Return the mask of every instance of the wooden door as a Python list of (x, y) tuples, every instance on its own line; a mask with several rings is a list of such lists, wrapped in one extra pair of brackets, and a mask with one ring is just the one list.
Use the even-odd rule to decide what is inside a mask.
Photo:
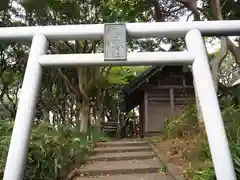
[(156, 132), (164, 129), (164, 123), (166, 119), (172, 115), (172, 113), (171, 106), (169, 102), (149, 102), (148, 107), (148, 119), (147, 126), (145, 123), (146, 132)]

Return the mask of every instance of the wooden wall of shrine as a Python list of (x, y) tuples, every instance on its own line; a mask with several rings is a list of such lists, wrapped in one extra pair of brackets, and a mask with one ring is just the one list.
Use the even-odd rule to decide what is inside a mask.
[(190, 72), (183, 72), (183, 68), (180, 66), (167, 66), (162, 68), (159, 72), (155, 73), (152, 77), (146, 79), (146, 84), (140, 88), (144, 92), (142, 100), (140, 104), (140, 119), (142, 126), (142, 134), (150, 133), (154, 133), (163, 130), (164, 122), (169, 118), (180, 113), (181, 113), (182, 109), (184, 105), (190, 102), (195, 102), (195, 95), (194, 91), (192, 73)]

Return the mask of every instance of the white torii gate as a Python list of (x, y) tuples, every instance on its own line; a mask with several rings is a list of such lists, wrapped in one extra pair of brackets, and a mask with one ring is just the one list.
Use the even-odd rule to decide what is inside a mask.
[[(158, 37), (185, 37), (188, 52), (148, 52), (124, 54), (125, 49), (120, 53), (124, 58), (120, 61), (105, 54), (74, 54), (46, 55), (48, 44), (48, 40), (98, 40), (103, 38), (105, 24), (77, 25), (47, 26), (25, 27), (12, 27), (0, 28), (0, 40), (5, 41), (32, 40), (31, 48), (23, 82), (22, 89), (18, 105), (16, 117), (7, 159), (3, 180), (22, 180), (25, 168), (27, 154), (32, 121), (34, 117), (36, 103), (40, 85), (42, 73), (42, 67), (57, 67), (96, 66), (119, 65), (143, 65), (164, 64), (168, 65), (175, 64), (192, 64), (192, 71), (195, 82), (195, 86), (199, 99), (209, 143), (216, 175), (218, 180), (236, 180), (236, 177), (226, 135), (217, 97), (214, 87), (208, 62), (207, 54), (204, 42), (202, 36), (233, 36), (240, 35), (240, 21), (200, 21), (196, 22), (168, 22), (146, 23), (125, 23), (125, 33), (121, 30), (120, 34), (135, 38)], [(109, 51), (107, 46), (104, 51)]]

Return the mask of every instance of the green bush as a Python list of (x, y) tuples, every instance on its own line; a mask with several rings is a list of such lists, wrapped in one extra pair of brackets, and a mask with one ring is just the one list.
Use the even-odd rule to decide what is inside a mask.
[(237, 177), (237, 179), (240, 179), (240, 138), (239, 140), (240, 134), (240, 107), (231, 106), (226, 108), (225, 108), (223, 112), (222, 113), (224, 121), (227, 134), (231, 151), (235, 169)]
[(185, 157), (191, 161), (195, 161), (195, 159), (198, 163), (200, 161), (204, 162), (207, 159), (211, 159), (211, 155), (207, 139), (203, 136), (202, 135), (198, 136), (195, 140), (196, 140), (196, 146), (191, 148), (189, 152), (186, 153)]
[[(190, 169), (187, 173), (188, 176), (193, 178), (193, 180), (216, 180), (215, 172), (213, 166), (211, 165), (207, 166), (209, 167), (202, 168), (195, 170), (197, 169)], [(238, 180), (240, 180), (240, 144), (235, 144), (237, 143), (230, 142), (230, 147), (232, 155), (232, 157), (236, 174)], [(209, 161), (211, 160), (209, 156)], [(210, 155), (209, 149), (208, 152)]]
[[(221, 103), (222, 111), (222, 115), (225, 125), (226, 132), (228, 137), (230, 147), (233, 159), (235, 169), (238, 179), (240, 180), (240, 120), (240, 108), (229, 104), (225, 99)], [(197, 127), (198, 125), (196, 109), (194, 105), (189, 105), (184, 108), (183, 113), (179, 115), (167, 120), (165, 124), (164, 135), (169, 138), (172, 138), (182, 136), (187, 132), (191, 135), (199, 130)], [(190, 160), (192, 160), (197, 157), (197, 159), (203, 162), (208, 161), (210, 162), (208, 167), (197, 169), (190, 169), (187, 174), (195, 180), (212, 180), (216, 179), (215, 175), (214, 170), (211, 164), (211, 155), (207, 139), (204, 135), (200, 134), (199, 136), (194, 136), (197, 142), (196, 147), (189, 152), (187, 156)]]
[(240, 142), (239, 140), (240, 134), (240, 120), (239, 122), (240, 116), (240, 107), (229, 106), (223, 110), (222, 115), (224, 120), (225, 126), (227, 133), (229, 141), (233, 142), (238, 143)]
[(184, 107), (184, 109), (181, 114), (171, 118), (167, 119), (164, 125), (164, 135), (167, 137), (175, 137), (184, 136), (186, 132), (193, 132), (197, 131), (198, 123), (197, 119), (197, 115), (195, 105), (188, 105)]
[(188, 176), (192, 177), (192, 180), (216, 180), (216, 178), (213, 167), (207, 167), (209, 168), (200, 169), (196, 171), (197, 170), (191, 170), (193, 169), (187, 171)]
[[(104, 136), (95, 128), (91, 127), (88, 132), (84, 134), (77, 131), (73, 128), (69, 126), (65, 125), (61, 125), (53, 126), (48, 123), (43, 122), (38, 125), (34, 124), (31, 136), (29, 148), (28, 159), (24, 179), (27, 180), (38, 180), (42, 179), (47, 180), (59, 179), (67, 175), (68, 171), (73, 165), (77, 164), (79, 165), (83, 163), (88, 155), (91, 153), (92, 146), (95, 142), (104, 140)], [(0, 152), (1, 156), (0, 163), (0, 178), (2, 177), (6, 160), (12, 129), (12, 124), (7, 121), (0, 121)]]
[(231, 143), (230, 147), (232, 155), (232, 157), (234, 165), (235, 170), (237, 177), (238, 180), (240, 180), (240, 144), (232, 143)]
[[(240, 127), (240, 120), (239, 122), (240, 116), (240, 108), (238, 107), (230, 106), (225, 108), (222, 112), (222, 116), (224, 120), (226, 132), (228, 137), (229, 143), (230, 148), (234, 165), (236, 174), (238, 179), (240, 180), (240, 143), (239, 139)], [(192, 170), (188, 172), (188, 175), (194, 179), (192, 180), (212, 180), (216, 179), (215, 174), (213, 167), (209, 165), (210, 166), (203, 169)], [(200, 139), (197, 141), (201, 141), (201, 146), (197, 147), (199, 152), (197, 156), (201, 156), (203, 161), (207, 160), (211, 161), (211, 157), (210, 150), (208, 144), (207, 139), (206, 139), (202, 141)]]

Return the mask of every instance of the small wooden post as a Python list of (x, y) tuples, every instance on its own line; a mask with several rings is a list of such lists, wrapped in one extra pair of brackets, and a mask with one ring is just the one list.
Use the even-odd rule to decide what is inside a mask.
[(147, 130), (148, 132), (148, 92), (145, 92), (144, 95), (144, 126), (145, 132)]
[(118, 106), (116, 115), (117, 121), (117, 130), (116, 135), (118, 141), (120, 138), (121, 125), (120, 118), (120, 113), (121, 115), (120, 108), (120, 102), (118, 102)]
[(174, 96), (174, 89), (172, 88), (170, 88), (170, 101), (172, 112), (173, 114), (175, 111), (175, 104), (174, 101), (175, 103)]
[(143, 102), (141, 103), (140, 104), (139, 110), (140, 114), (139, 113), (140, 121), (140, 138), (143, 138), (144, 136), (144, 116), (143, 118), (144, 114), (143, 104), (144, 106)]

